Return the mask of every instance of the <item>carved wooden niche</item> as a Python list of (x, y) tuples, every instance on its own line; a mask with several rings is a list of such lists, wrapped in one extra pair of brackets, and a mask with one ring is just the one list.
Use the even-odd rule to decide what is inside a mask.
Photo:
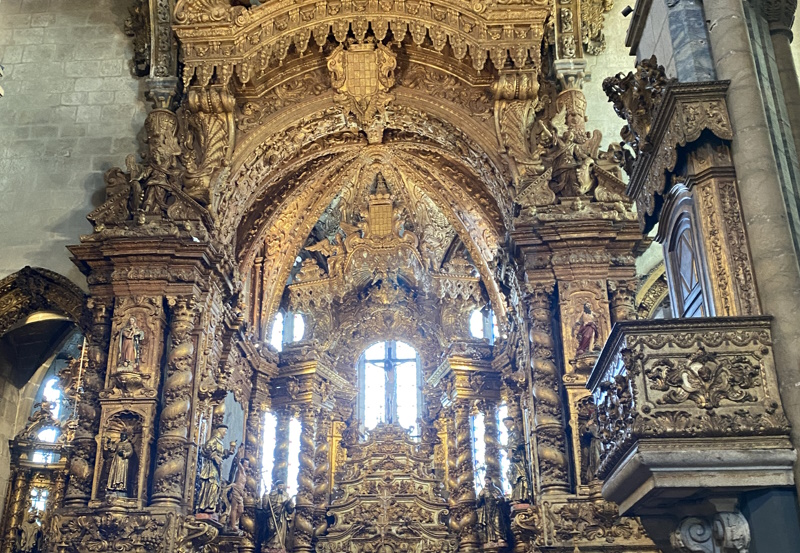
[(163, 339), (163, 308), (161, 298), (149, 297), (136, 297), (134, 298), (121, 298), (115, 308), (107, 373), (106, 390), (103, 396), (107, 398), (155, 398), (157, 391)]
[(146, 478), (146, 471), (149, 464), (149, 447), (152, 440), (151, 428), (153, 420), (151, 406), (142, 406), (145, 408), (120, 409), (104, 414), (99, 441), (95, 466), (95, 478), (91, 506), (98, 506), (102, 504), (117, 505), (129, 508), (142, 508), (145, 502)]

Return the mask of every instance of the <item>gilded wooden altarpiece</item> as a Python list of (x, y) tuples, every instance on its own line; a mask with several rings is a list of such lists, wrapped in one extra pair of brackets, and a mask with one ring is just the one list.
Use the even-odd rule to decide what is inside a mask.
[[(47, 551), (264, 551), (261, 485), (263, 415), (270, 410), (278, 420), (273, 478), (286, 479), (290, 418), (301, 421), (298, 491), (285, 549), (298, 552), (603, 551), (657, 551), (636, 518), (621, 518), (613, 505), (603, 500), (582, 446), (589, 370), (615, 322), (635, 317), (635, 257), (646, 246), (613, 153), (599, 151), (600, 133), (587, 131), (583, 56), (603, 48), (602, 15), (611, 3), (592, 0), (568, 3), (543, 0), (334, 0), (260, 3), (218, 0), (138, 1), (126, 26), (135, 39), (137, 72), (145, 76), (154, 107), (146, 119), (143, 149), (106, 174), (106, 201), (88, 216), (95, 230), (69, 249), (90, 286), (85, 319), (87, 360), (79, 418), (63, 473), (66, 488), (45, 519)], [(405, 340), (419, 352), (423, 379), (418, 438), (390, 422), (363, 436), (358, 429), (356, 361), (365, 347), (382, 340)], [(503, 540), (488, 541), (475, 484), (471, 416), (482, 412), (486, 421), (486, 475), (500, 483), (497, 409), (504, 402), (519, 440), (518, 461), (527, 483), (515, 499), (501, 502), (508, 526)], [(266, 342), (277, 311), (303, 314), (307, 333), (278, 354)], [(117, 451), (125, 433), (135, 454), (127, 486), (111, 485), (109, 450)], [(472, 311), (492, 309), (498, 323), (496, 342), (471, 336), (467, 322)], [(231, 458), (245, 477), (214, 473), (211, 456)], [(245, 413), (240, 428), (227, 428), (231, 400)], [(237, 524), (232, 517), (234, 491), (242, 499)], [(241, 437), (230, 445), (222, 436)]]

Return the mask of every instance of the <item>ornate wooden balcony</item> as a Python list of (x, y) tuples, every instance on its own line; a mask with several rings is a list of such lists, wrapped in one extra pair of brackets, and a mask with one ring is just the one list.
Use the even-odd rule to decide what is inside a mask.
[(588, 386), (593, 392), (597, 430), (592, 447), (599, 477), (604, 479), (602, 496), (620, 505), (621, 514), (644, 515), (658, 511), (680, 499), (690, 499), (699, 492), (726, 495), (766, 486), (792, 485), (796, 454), (789, 441), (789, 426), (782, 407), (773, 361), (770, 317), (743, 317), (633, 321), (616, 324), (593, 370)]

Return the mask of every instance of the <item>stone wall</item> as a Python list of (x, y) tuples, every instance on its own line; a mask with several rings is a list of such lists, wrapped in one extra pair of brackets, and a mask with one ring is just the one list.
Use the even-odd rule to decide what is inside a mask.
[(590, 79), (584, 85), (584, 91), (587, 102), (587, 130), (599, 129), (603, 134), (602, 149), (606, 149), (611, 142), (620, 142), (620, 131), (625, 123), (615, 112), (602, 88), (602, 83), (605, 78), (621, 72), (626, 73), (634, 69), (636, 58), (629, 54), (629, 48), (625, 46), (625, 37), (630, 20), (622, 16), (621, 11), (625, 4), (617, 2), (609, 13), (605, 15), (605, 25), (604, 32), (607, 44), (605, 50), (596, 56), (586, 55), (587, 71), (590, 75)]
[(145, 108), (139, 82), (130, 72), (131, 39), (124, 34), (124, 24), (131, 0), (0, 0), (0, 62), (5, 68), (6, 77), (1, 81), (6, 94), (0, 101), (0, 226), (3, 250), (0, 259), (0, 278), (29, 265), (47, 268), (65, 275), (82, 285), (84, 279), (70, 261), (65, 245), (77, 243), (80, 235), (92, 232), (84, 216), (103, 200), (103, 173), (111, 166), (124, 164), (125, 155), (138, 151), (137, 138), (144, 120)]
[(708, 42), (708, 38), (701, 0), (651, 0), (640, 4), (649, 4), (649, 10), (639, 42), (635, 46), (638, 59), (648, 58), (655, 54), (660, 64), (664, 66), (668, 76), (677, 78), (683, 82), (709, 81), (716, 78)]

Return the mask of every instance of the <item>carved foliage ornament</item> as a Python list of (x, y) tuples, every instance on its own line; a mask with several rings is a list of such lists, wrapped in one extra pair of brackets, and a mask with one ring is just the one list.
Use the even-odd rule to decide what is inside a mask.
[[(717, 321), (704, 328), (698, 323), (670, 321), (670, 328), (652, 332), (630, 333), (613, 359), (601, 357), (592, 377), (596, 382), (594, 395), (604, 454), (598, 475), (604, 477), (635, 440), (645, 437), (699, 437), (780, 436), (788, 433), (788, 423), (780, 405), (771, 351), (771, 339), (765, 319), (748, 318), (749, 323), (720, 325)], [(621, 323), (626, 326), (644, 326), (643, 322)], [(619, 343), (612, 332), (612, 342)]]
[(159, 551), (164, 543), (166, 529), (164, 523), (148, 515), (135, 515), (109, 514), (95, 516), (89, 515), (66, 519), (59, 525), (60, 519), (57, 515), (53, 523), (57, 533), (53, 541), (66, 551), (83, 552), (98, 552), (110, 551), (131, 552), (144, 550), (151, 551)]

